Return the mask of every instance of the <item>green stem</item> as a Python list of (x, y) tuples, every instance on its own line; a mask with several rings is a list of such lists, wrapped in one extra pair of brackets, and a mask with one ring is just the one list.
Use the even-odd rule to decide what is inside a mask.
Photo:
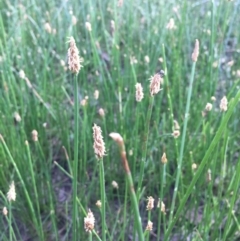
[(149, 101), (150, 101), (147, 114), (146, 128), (144, 133), (143, 148), (143, 154), (141, 162), (140, 172), (138, 186), (138, 199), (140, 199), (140, 196), (143, 179), (144, 173), (144, 168), (146, 160), (147, 154), (148, 139), (149, 133), (150, 122), (153, 106), (154, 101), (154, 97), (152, 96), (151, 96)]
[(219, 127), (216, 134), (213, 139), (199, 166), (197, 171), (194, 176), (185, 193), (185, 194), (181, 200), (175, 215), (168, 227), (167, 231), (165, 234), (164, 241), (170, 240), (169, 239), (169, 237), (174, 226), (175, 226), (176, 222), (180, 215), (195, 185), (203, 171), (206, 165), (209, 161), (210, 156), (212, 153), (215, 147), (219, 142), (230, 118), (232, 114), (234, 109), (238, 103), (240, 99), (240, 91), (238, 91), (237, 95), (229, 105), (230, 106)]
[(171, 207), (170, 213), (169, 224), (171, 224), (174, 210), (175, 206), (176, 199), (178, 190), (179, 182), (181, 174), (181, 170), (183, 158), (183, 154), (185, 145), (186, 134), (187, 130), (188, 118), (190, 107), (190, 102), (192, 93), (192, 89), (194, 80), (194, 76), (195, 72), (196, 62), (193, 62), (191, 74), (189, 87), (187, 101), (185, 113), (184, 120), (183, 130), (181, 143), (179, 160), (178, 163), (176, 180), (175, 185)]
[(72, 213), (73, 219), (73, 231), (72, 229), (73, 235), (73, 241), (77, 241), (78, 239), (81, 235), (76, 235), (79, 234), (78, 218), (77, 211), (78, 213), (77, 204), (77, 193), (78, 173), (78, 134), (79, 130), (78, 113), (79, 109), (78, 90), (78, 84), (77, 75), (75, 75), (74, 82), (74, 162), (73, 167), (74, 165), (73, 172), (73, 215)]
[(27, 149), (28, 162), (29, 160), (30, 173), (32, 180), (34, 194), (36, 199), (37, 211), (38, 216), (39, 220), (40, 227), (39, 227), (41, 235), (41, 237), (44, 237), (42, 224), (40, 212), (39, 199), (37, 189), (36, 183), (35, 176), (33, 168), (31, 155), (28, 142), (26, 140), (25, 144)]
[(43, 234), (38, 230), (39, 225), (36, 218), (35, 213), (33, 206), (32, 199), (30, 197), (24, 181), (20, 172), (8, 148), (8, 147), (5, 142), (2, 136), (3, 135), (0, 135), (0, 139), (5, 149), (10, 160), (20, 181), (26, 197), (27, 201), (28, 204), (31, 211), (31, 213), (33, 220), (35, 226), (38, 233), (39, 237), (41, 237), (41, 240), (44, 240), (44, 237), (40, 236)]
[(106, 241), (106, 216), (105, 211), (106, 207), (105, 194), (105, 185), (104, 168), (103, 159), (100, 159), (100, 166), (99, 164), (100, 172), (100, 182), (101, 198), (102, 207), (101, 205), (102, 222), (102, 240), (105, 241)]

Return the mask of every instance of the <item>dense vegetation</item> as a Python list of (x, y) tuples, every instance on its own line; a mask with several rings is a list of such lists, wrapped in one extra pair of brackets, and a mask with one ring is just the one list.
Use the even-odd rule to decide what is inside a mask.
[[(0, 221), (0, 240), (8, 241), (45, 240), (114, 240), (119, 241), (134, 240), (240, 240), (239, 202), (240, 167), (239, 156), (240, 127), (239, 116), (240, 45), (239, 41), (240, 1), (186, 1), (132, 1), (92, 1), (70, 1), (2, 0), (0, 4), (0, 145), (0, 207), (3, 211)], [(69, 70), (68, 61), (69, 40), (74, 39), (82, 60), (79, 74)], [(161, 82), (159, 93), (150, 93), (150, 83), (155, 77)], [(136, 83), (143, 87), (144, 99), (136, 100)], [(199, 56), (195, 60), (193, 55), (197, 38), (199, 42)], [(91, 220), (90, 209), (95, 218), (94, 229), (86, 223)], [(105, 156), (95, 152), (105, 143)], [(118, 135), (115, 143), (109, 133), (120, 133), (124, 143)], [(97, 131), (98, 139), (94, 146), (93, 131)]]

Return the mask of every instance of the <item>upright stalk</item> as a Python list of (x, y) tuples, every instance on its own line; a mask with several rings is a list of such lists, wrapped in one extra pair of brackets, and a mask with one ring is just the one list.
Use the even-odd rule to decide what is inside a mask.
[(154, 101), (154, 97), (152, 96), (151, 95), (149, 102), (150, 102), (149, 105), (147, 115), (146, 128), (144, 133), (143, 148), (143, 154), (140, 167), (140, 172), (138, 185), (137, 194), (138, 200), (140, 197), (141, 189), (143, 180), (144, 172), (144, 168), (147, 155), (147, 150), (148, 140), (149, 132), (150, 122), (153, 106)]
[(126, 155), (125, 147), (123, 139), (120, 134), (116, 133), (111, 133), (110, 136), (114, 141), (118, 144), (122, 161), (122, 163), (127, 179), (127, 181), (129, 188), (132, 204), (134, 213), (134, 220), (136, 224), (137, 229), (138, 237), (137, 239), (140, 241), (144, 241), (144, 236), (142, 228), (141, 219), (140, 213), (138, 207), (138, 200), (135, 191), (132, 177), (128, 163), (128, 161)]
[[(77, 209), (77, 191), (78, 171), (78, 134), (79, 130), (78, 112), (79, 108), (78, 93), (78, 84), (77, 75), (75, 75), (74, 78), (74, 155), (73, 174), (73, 215), (72, 213), (73, 219), (73, 241), (77, 241), (78, 240), (77, 235), (79, 232), (78, 226)], [(78, 228), (78, 232), (77, 231)]]
[(173, 196), (170, 213), (169, 224), (171, 224), (174, 210), (175, 206), (176, 199), (178, 190), (179, 182), (181, 174), (181, 170), (183, 158), (183, 154), (185, 145), (186, 134), (187, 130), (188, 118), (190, 106), (190, 102), (192, 93), (192, 89), (194, 80), (194, 76), (195, 72), (196, 61), (194, 61), (192, 67), (192, 68), (189, 87), (188, 92), (187, 102), (185, 112), (184, 119), (184, 123), (182, 137), (180, 151), (179, 159), (177, 169), (177, 173), (174, 191)]
[(102, 223), (102, 241), (106, 241), (106, 214), (105, 208), (106, 210), (105, 192), (105, 185), (104, 168), (103, 159), (99, 159), (100, 163), (99, 167), (100, 169), (100, 183), (101, 197), (101, 201), (102, 205), (101, 207)]

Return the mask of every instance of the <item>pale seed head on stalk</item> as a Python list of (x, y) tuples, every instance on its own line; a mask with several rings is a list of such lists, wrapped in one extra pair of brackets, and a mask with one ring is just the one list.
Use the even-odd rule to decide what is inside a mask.
[(205, 107), (205, 110), (209, 112), (210, 111), (212, 110), (212, 104), (211, 103), (207, 103)]
[(137, 102), (141, 102), (142, 98), (143, 100), (144, 95), (142, 85), (139, 83), (138, 82), (135, 86), (136, 90), (136, 100)]
[(150, 92), (151, 96), (152, 96), (158, 93), (161, 89), (160, 90), (160, 85), (162, 81), (162, 76), (158, 73), (154, 74), (156, 75), (150, 77)]
[(69, 70), (76, 74), (78, 74), (82, 66), (81, 64), (83, 61), (83, 60), (79, 55), (79, 51), (76, 45), (75, 41), (73, 37), (70, 37), (68, 43), (69, 41), (68, 58), (68, 62)]
[(2, 211), (4, 216), (7, 216), (8, 212), (7, 208), (5, 207), (4, 206)]
[(86, 232), (90, 232), (94, 229), (95, 219), (93, 214), (89, 208), (88, 212), (87, 217), (84, 218), (84, 224), (85, 230)]
[(118, 144), (118, 145), (122, 147), (124, 143), (122, 136), (118, 133), (113, 132), (108, 135)]
[(85, 26), (87, 30), (87, 31), (91, 32), (92, 30), (91, 23), (89, 22), (85, 22)]
[(192, 55), (192, 61), (195, 62), (197, 61), (199, 54), (199, 42), (197, 38), (195, 41), (195, 45)]
[(172, 135), (174, 138), (178, 138), (180, 135), (180, 131), (178, 130), (174, 130), (172, 134)]
[(112, 183), (112, 185), (114, 189), (118, 189), (119, 187), (117, 182), (113, 180)]
[(147, 197), (147, 202), (148, 200), (147, 206), (148, 207), (146, 207), (148, 211), (151, 211), (154, 207), (154, 198), (152, 196), (148, 196), (150, 197)]
[(163, 202), (164, 201), (159, 200), (161, 199), (159, 198), (157, 206), (159, 209), (161, 206), (161, 212), (165, 214), (166, 214), (166, 210), (165, 205)]
[(102, 157), (106, 154), (105, 145), (104, 140), (103, 142), (102, 132), (101, 128), (95, 124), (94, 123), (93, 130), (93, 136), (94, 142), (93, 146), (96, 157), (99, 159), (104, 158)]
[(9, 190), (7, 194), (7, 198), (9, 202), (17, 200), (16, 199), (16, 194), (14, 181), (10, 184), (9, 189)]
[(168, 161), (166, 155), (166, 153), (164, 152), (161, 158), (161, 162), (164, 164), (166, 164)]
[(146, 231), (152, 231), (153, 225), (153, 221), (152, 223), (149, 219), (146, 227)]
[(225, 95), (221, 100), (220, 105), (220, 110), (226, 112), (228, 108), (228, 107), (227, 104), (228, 106), (228, 101)]
[(38, 140), (38, 132), (35, 130), (33, 130), (32, 133), (32, 140), (35, 142), (39, 141)]
[(99, 208), (101, 208), (102, 204), (100, 200), (99, 199), (96, 203), (96, 206)]

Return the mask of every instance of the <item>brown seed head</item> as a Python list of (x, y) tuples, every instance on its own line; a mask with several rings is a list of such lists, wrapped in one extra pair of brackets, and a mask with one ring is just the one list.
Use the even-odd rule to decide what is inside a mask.
[(103, 155), (104, 157), (106, 151), (105, 148), (105, 144), (103, 140), (102, 133), (102, 131), (100, 127), (95, 124), (94, 123), (93, 130), (93, 136), (94, 142), (93, 146), (96, 157), (99, 159), (103, 158)]
[(69, 41), (68, 58), (68, 62), (69, 70), (76, 74), (78, 74), (82, 66), (83, 67), (80, 62), (83, 62), (83, 59), (79, 57), (79, 51), (76, 45), (75, 41), (73, 37), (70, 37), (68, 43)]

